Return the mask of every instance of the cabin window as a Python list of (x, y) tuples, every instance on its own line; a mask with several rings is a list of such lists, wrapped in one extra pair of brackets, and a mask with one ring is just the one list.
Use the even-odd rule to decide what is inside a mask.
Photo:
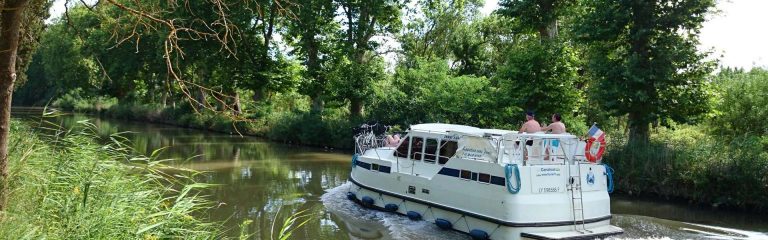
[(413, 160), (421, 160), (423, 155), (423, 151), (424, 139), (421, 137), (412, 137), (411, 158)]
[(379, 171), (379, 165), (374, 163), (375, 164), (371, 164), (371, 170), (375, 171)]
[(425, 149), (424, 157), (424, 161), (429, 163), (433, 163), (436, 161), (437, 157), (438, 142), (437, 139), (427, 139)]
[(467, 170), (461, 170), (461, 172), (460, 176), (462, 179), (466, 179), (468, 180), (472, 179), (472, 172)]
[(486, 183), (490, 183), (491, 176), (489, 174), (481, 173), (479, 175), (478, 181), (481, 182)]
[(397, 157), (401, 157), (406, 158), (408, 155), (408, 149), (410, 145), (410, 137), (404, 137), (401, 143), (395, 151), (394, 154)]
[(450, 158), (454, 156), (456, 152), (458, 147), (458, 143), (455, 141), (447, 140), (443, 140), (440, 147), (439, 154), (439, 158), (438, 163), (441, 164), (446, 164)]

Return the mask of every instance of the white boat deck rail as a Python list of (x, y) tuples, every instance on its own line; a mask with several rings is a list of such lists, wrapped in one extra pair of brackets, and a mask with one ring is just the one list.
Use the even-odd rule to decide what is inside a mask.
[(586, 142), (582, 141), (576, 136), (568, 134), (553, 134), (537, 133), (531, 134), (514, 132), (494, 138), (498, 152), (498, 156), (495, 162), (500, 164), (515, 163), (526, 165), (553, 164), (571, 164), (576, 161), (586, 161), (584, 154), (584, 149)]
[[(426, 129), (412, 129), (404, 139), (425, 134), (448, 136), (452, 136), (465, 145), (460, 147), (456, 157), (465, 160), (492, 162), (501, 165), (511, 164), (528, 165), (556, 165), (573, 164), (577, 162), (587, 162), (584, 151), (587, 142), (580, 140), (577, 136), (568, 134), (526, 133), (521, 133), (514, 131), (491, 129), (468, 129), (473, 131), (437, 131)], [(377, 135), (370, 132), (355, 136), (355, 152), (361, 154), (369, 150), (375, 150), (385, 148), (391, 148), (386, 146), (386, 135)], [(459, 154), (462, 150), (469, 151), (466, 142), (480, 143), (481, 154)], [(411, 151), (410, 146), (407, 152), (402, 155), (408, 155)], [(435, 154), (425, 152), (426, 155)]]

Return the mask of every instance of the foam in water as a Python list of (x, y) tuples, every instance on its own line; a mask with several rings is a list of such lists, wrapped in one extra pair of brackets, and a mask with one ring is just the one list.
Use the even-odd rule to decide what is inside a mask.
[(373, 236), (377, 235), (376, 231), (382, 235), (381, 239), (402, 239), (447, 240), (470, 239), (467, 235), (458, 232), (439, 229), (436, 225), (431, 222), (425, 221), (413, 221), (401, 215), (374, 210), (366, 209), (346, 198), (346, 194), (352, 187), (351, 183), (345, 183), (340, 186), (328, 190), (321, 198), (325, 208), (343, 220), (351, 234), (354, 236), (367, 233)]
[[(325, 208), (343, 221), (351, 239), (410, 239), (461, 240), (470, 239), (468, 235), (459, 232), (442, 230), (433, 223), (426, 221), (413, 221), (404, 216), (375, 210), (366, 209), (347, 199), (346, 194), (352, 187), (352, 183), (346, 183), (328, 190), (321, 198)], [(626, 233), (609, 239), (650, 239), (657, 240), (680, 239), (768, 239), (768, 234), (762, 233), (668, 220), (644, 216), (628, 215), (614, 215), (611, 223), (624, 229)]]

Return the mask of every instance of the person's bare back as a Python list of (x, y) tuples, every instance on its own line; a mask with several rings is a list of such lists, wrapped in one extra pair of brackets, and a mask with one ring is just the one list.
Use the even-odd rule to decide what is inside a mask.
[(566, 133), (566, 129), (564, 124), (561, 122), (556, 122), (552, 123), (547, 127), (543, 129), (550, 130), (552, 131), (549, 133), (556, 134), (561, 134)]
[(527, 113), (526, 111), (526, 120), (527, 120), (522, 126), (519, 131), (519, 132), (530, 133), (534, 133), (542, 131), (541, 129), (541, 125), (534, 118), (534, 114), (532, 111), (528, 111)]
[(555, 113), (557, 114), (553, 114), (552, 119), (553, 123), (549, 124), (549, 126), (541, 128), (542, 131), (551, 131), (552, 134), (562, 134), (566, 133), (566, 129), (565, 125), (561, 122), (561, 118), (559, 114)]
[(533, 119), (530, 119), (523, 124), (519, 132), (532, 133), (541, 132), (541, 128), (540, 123)]

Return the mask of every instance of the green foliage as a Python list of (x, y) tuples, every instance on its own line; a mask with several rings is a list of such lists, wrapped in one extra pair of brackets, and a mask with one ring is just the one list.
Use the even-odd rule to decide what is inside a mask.
[(351, 100), (355, 99), (368, 100), (374, 92), (372, 87), (375, 82), (383, 80), (387, 77), (384, 70), (384, 64), (383, 59), (371, 56), (372, 58), (369, 62), (361, 63), (355, 61), (351, 61), (345, 57), (336, 63), (335, 70), (331, 73), (331, 80), (328, 84), (329, 86), (328, 93), (336, 102), (341, 102), (347, 99)]
[(49, 9), (53, 2), (44, 0), (31, 0), (26, 3), (24, 12), (21, 21), (21, 26), (19, 34), (19, 45), (17, 49), (17, 59), (15, 63), (17, 78), (15, 82), (16, 88), (19, 86), (23, 86), (28, 80), (27, 75), (22, 73), (27, 71), (36, 52), (40, 43), (39, 41), (39, 37), (44, 31), (44, 20), (49, 17)]
[[(328, 79), (328, 72), (332, 70), (330, 65), (331, 57), (327, 56), (334, 53), (334, 43), (339, 38), (335, 34), (340, 27), (333, 19), (338, 8), (333, 0), (323, 0), (319, 1), (311, 1), (297, 4), (295, 8), (291, 10), (296, 13), (297, 17), (288, 21), (287, 41), (296, 49), (294, 53), (305, 62), (306, 70), (300, 90), (307, 95), (314, 97), (318, 102), (324, 93)], [(320, 41), (319, 38), (325, 38), (325, 41)]]
[(613, 138), (608, 146), (605, 161), (614, 167), (617, 187), (620, 191), (635, 195), (656, 195), (668, 198), (685, 199), (697, 203), (728, 206), (761, 211), (768, 210), (768, 179), (764, 174), (768, 169), (768, 142), (765, 137), (751, 136), (738, 137), (731, 141), (725, 141), (721, 138), (708, 135), (700, 127), (680, 125), (674, 130), (663, 128), (653, 135), (650, 142), (628, 142), (621, 138)]
[(514, 25), (518, 32), (538, 32), (541, 38), (549, 38), (551, 34), (557, 34), (550, 31), (557, 31), (554, 29), (547, 29), (556, 26), (557, 20), (571, 9), (576, 1), (572, 0), (503, 0), (499, 2), (500, 9), (498, 11), (499, 14), (515, 19), (518, 24)]
[(490, 82), (485, 77), (459, 76), (452, 76), (445, 60), (437, 60), (433, 61), (421, 61), (413, 68), (402, 67), (398, 68), (393, 81), (377, 85), (376, 92), (370, 117), (391, 124), (400, 124), (404, 126), (426, 122), (437, 122), (486, 126), (496, 126), (503, 124), (504, 113), (493, 108), (493, 90), (490, 86)]
[(697, 51), (698, 33), (707, 14), (714, 6), (714, 0), (698, 0), (681, 3), (672, 0), (654, 1), (629, 1), (595, 0), (586, 2), (586, 12), (575, 28), (576, 39), (589, 45), (589, 70), (596, 81), (589, 92), (595, 93), (593, 97), (614, 116), (629, 115), (630, 135), (640, 140), (647, 140), (649, 125), (652, 121), (659, 120), (665, 123), (669, 120), (680, 122), (692, 122), (707, 111), (706, 98), (706, 77), (712, 70), (712, 64), (704, 60), (706, 54)]
[(12, 126), (10, 163), (11, 197), (0, 227), (0, 237), (11, 239), (167, 239), (171, 238), (208, 239), (218, 238), (217, 224), (208, 223), (194, 216), (208, 208), (211, 204), (196, 193), (204, 184), (191, 182), (190, 172), (180, 169), (172, 176), (161, 171), (165, 167), (156, 158), (130, 155), (122, 137), (113, 135), (108, 145), (95, 144), (93, 128), (87, 126), (84, 131), (50, 133), (46, 134), (14, 122)]
[(87, 97), (83, 95), (83, 91), (79, 88), (75, 88), (53, 101), (51, 105), (68, 111), (83, 112), (99, 112), (103, 110), (108, 109), (117, 103), (117, 99), (116, 98), (100, 96), (92, 97)]
[(468, 0), (452, 1), (443, 0), (439, 1), (418, 1), (414, 9), (409, 9), (408, 14), (404, 17), (408, 20), (399, 39), (407, 59), (406, 62), (414, 61), (418, 58), (433, 59), (431, 58), (446, 59), (451, 59), (450, 55), (451, 51), (450, 47), (454, 40), (452, 39), (458, 35), (463, 35), (461, 27), (467, 26), (477, 13), (478, 15), (478, 10), (485, 2), (476, 0)]
[(539, 43), (535, 39), (517, 45), (513, 48), (504, 65), (500, 67), (495, 79), (499, 86), (499, 98), (504, 100), (499, 101), (500, 107), (512, 108), (519, 107), (510, 114), (514, 116), (522, 116), (524, 110), (534, 110), (538, 116), (550, 116), (555, 113), (560, 113), (566, 119), (574, 113), (579, 102), (581, 93), (575, 86), (583, 81), (578, 74), (579, 60), (574, 50), (567, 45), (554, 42)]
[(358, 124), (357, 122), (351, 122), (347, 117), (349, 113), (341, 109), (326, 109), (321, 112), (309, 111), (277, 112), (266, 118), (268, 129), (266, 133), (267, 137), (274, 140), (292, 144), (298, 144), (349, 149), (353, 147), (350, 139), (352, 132), (352, 128)]
[(755, 68), (748, 72), (738, 71), (727, 69), (722, 70), (715, 78), (714, 82), (718, 93), (714, 99), (713, 115), (709, 122), (709, 126), (712, 132), (724, 137), (731, 138), (747, 135), (762, 136), (768, 135), (768, 107), (768, 78), (768, 70)]

